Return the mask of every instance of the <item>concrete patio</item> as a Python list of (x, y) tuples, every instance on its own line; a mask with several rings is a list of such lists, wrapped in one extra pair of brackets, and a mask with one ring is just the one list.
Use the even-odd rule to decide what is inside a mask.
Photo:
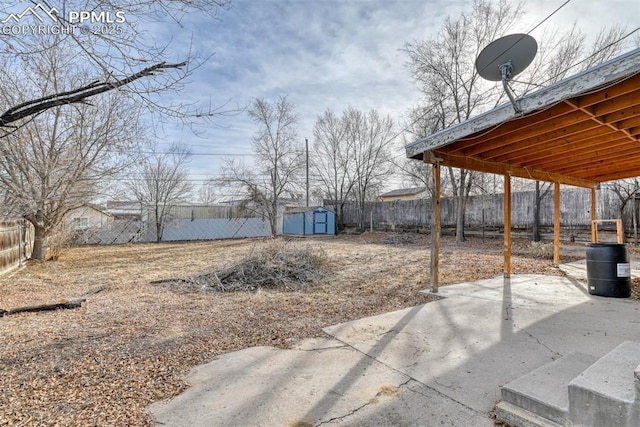
[(322, 425), (377, 426), (489, 426), (494, 424), (494, 407), (500, 400), (503, 386), (551, 362), (576, 352), (599, 359), (625, 341), (640, 341), (640, 303), (631, 300), (590, 296), (586, 290), (584, 261), (560, 266), (566, 276), (516, 275), (509, 279), (497, 278), (442, 287), (439, 294), (445, 298), (436, 302), (324, 328), (328, 338), (304, 340), (288, 351), (264, 346), (223, 355), (193, 370), (185, 380), (191, 385), (185, 392), (169, 401), (155, 403), (149, 408), (160, 426), (318, 426)]

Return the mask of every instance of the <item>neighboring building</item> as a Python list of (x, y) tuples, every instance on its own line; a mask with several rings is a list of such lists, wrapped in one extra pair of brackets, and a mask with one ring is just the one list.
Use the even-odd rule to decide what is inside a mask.
[(335, 235), (335, 214), (332, 210), (319, 206), (315, 207), (305, 207), (288, 209), (283, 215), (283, 233), (293, 235)]
[(105, 226), (109, 223), (113, 221), (113, 216), (105, 212), (97, 206), (88, 204), (84, 204), (67, 212), (64, 217), (64, 224), (66, 229), (77, 231), (84, 231), (90, 229), (99, 229)]
[[(214, 205), (204, 204), (182, 204), (178, 205), (171, 205), (166, 208), (166, 221), (187, 219), (189, 220), (202, 219), (233, 218), (245, 216), (236, 205), (230, 205), (218, 204)], [(146, 206), (143, 210), (143, 219), (150, 223), (155, 223), (155, 215), (153, 206)]]
[(384, 193), (379, 196), (379, 200), (384, 202), (404, 200), (413, 200), (422, 199), (428, 197), (428, 191), (426, 187), (415, 187), (411, 188), (398, 189)]
[(106, 201), (106, 207), (105, 212), (112, 216), (117, 220), (140, 220), (142, 213), (142, 206), (141, 202), (137, 201)]

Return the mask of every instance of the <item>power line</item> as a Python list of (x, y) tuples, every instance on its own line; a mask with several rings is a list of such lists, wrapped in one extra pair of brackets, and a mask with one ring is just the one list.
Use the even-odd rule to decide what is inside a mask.
[(601, 48), (587, 57), (580, 61), (568, 67), (564, 70), (560, 72), (546, 80), (541, 83), (541, 86), (548, 82), (555, 80), (556, 77), (565, 73), (571, 69), (576, 67), (580, 65), (620, 42), (624, 40), (640, 30), (640, 27), (637, 27), (631, 31), (618, 39)]
[[(544, 18), (525, 34), (529, 35), (533, 31), (539, 27), (569, 3), (572, 0), (566, 0), (565, 2)], [(418, 117), (412, 121), (397, 133), (390, 141), (396, 138), (404, 132), (408, 131), (410, 127), (417, 123), (424, 118), (433, 110), (429, 110), (423, 114)], [(507, 52), (512, 46), (505, 49), (501, 54)], [(465, 81), (465, 85), (471, 81), (469, 80)], [(452, 95), (450, 95), (446, 98), (452, 98)]]
[[(243, 156), (256, 156), (256, 153), (245, 153), (211, 152), (197, 152), (193, 153), (187, 152), (186, 154), (189, 156), (225, 156), (230, 157)], [(168, 152), (160, 151), (132, 150), (119, 150), (118, 153), (129, 154), (135, 154), (158, 155), (165, 155), (182, 154), (184, 153), (167, 151)]]
[[(604, 46), (589, 56), (578, 62), (568, 67), (554, 76), (542, 82), (539, 86), (542, 86), (546, 83), (553, 80), (558, 76), (563, 74), (572, 69), (587, 61), (600, 53), (621, 42), (640, 30), (640, 26), (631, 31), (605, 46)], [(536, 29), (569, 3), (572, 0), (566, 0), (564, 3), (553, 11), (526, 33), (527, 35)], [(408, 129), (433, 111), (429, 110), (412, 121), (396, 134), (393, 138), (394, 139), (404, 132), (410, 130)], [(402, 153), (392, 158), (396, 159), (404, 155)], [(449, 95), (446, 99), (451, 98), (453, 95)]]

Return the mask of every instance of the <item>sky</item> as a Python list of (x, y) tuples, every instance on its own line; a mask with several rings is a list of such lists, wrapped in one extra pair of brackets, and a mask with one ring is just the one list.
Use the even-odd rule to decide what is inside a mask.
[[(218, 117), (213, 125), (196, 126), (197, 135), (183, 126), (165, 119), (160, 149), (175, 143), (191, 148), (192, 155), (189, 167), (192, 179), (196, 185), (207, 179), (218, 176), (223, 159), (232, 156), (251, 163), (251, 142), (258, 129), (244, 110), (256, 97), (274, 102), (279, 96), (286, 96), (297, 114), (300, 143), (304, 144), (305, 137), (313, 145), (312, 129), (318, 116), (328, 109), (339, 115), (350, 106), (364, 112), (374, 109), (392, 118), (400, 129), (406, 122), (407, 111), (420, 104), (420, 94), (407, 69), (408, 55), (402, 50), (406, 43), (434, 38), (448, 16), (457, 19), (462, 11), (471, 12), (474, 0), (231, 0), (231, 8), (221, 11), (218, 20), (198, 14), (187, 14), (181, 23), (148, 23), (147, 32), (159, 39), (169, 42), (171, 61), (183, 61), (189, 48), (203, 57), (212, 56), (190, 76), (190, 82), (178, 96), (181, 101), (214, 108), (238, 110), (237, 114)], [(537, 38), (554, 29), (569, 30), (574, 23), (590, 37), (606, 26), (623, 25), (630, 31), (640, 26), (640, 0), (530, 0), (525, 3), (522, 19), (512, 32), (530, 33)], [(24, 10), (25, 1), (16, 0), (15, 11)], [(404, 152), (399, 143), (395, 157), (404, 157)]]
[[(407, 56), (402, 49), (406, 42), (428, 39), (438, 33), (447, 15), (457, 18), (462, 11), (469, 11), (473, 0), (234, 0), (230, 10), (222, 11), (219, 21), (212, 23), (187, 18), (178, 36), (187, 44), (189, 38), (197, 50), (215, 53), (208, 62), (195, 72), (192, 83), (182, 95), (187, 99), (196, 99), (205, 104), (247, 107), (256, 97), (272, 101), (286, 95), (298, 114), (301, 143), (307, 138), (313, 145), (312, 130), (317, 117), (329, 108), (339, 115), (350, 106), (365, 112), (374, 108), (402, 125), (408, 110), (419, 103), (420, 95), (407, 70)], [(219, 118), (216, 125), (201, 129), (202, 133), (196, 137), (188, 130), (168, 127), (165, 143), (176, 142), (192, 147), (193, 156), (190, 165), (192, 177), (197, 180), (217, 175), (223, 154), (247, 154), (251, 152), (250, 142), (258, 128), (245, 113)], [(631, 30), (640, 26), (640, 3), (636, 0), (572, 0), (530, 34), (535, 37), (552, 28), (569, 29), (574, 23), (590, 37), (605, 25), (621, 24)], [(527, 32), (563, 4), (565, 0), (531, 0), (525, 4), (525, 14), (520, 25), (514, 32)], [(244, 162), (250, 162), (251, 156), (243, 156)]]

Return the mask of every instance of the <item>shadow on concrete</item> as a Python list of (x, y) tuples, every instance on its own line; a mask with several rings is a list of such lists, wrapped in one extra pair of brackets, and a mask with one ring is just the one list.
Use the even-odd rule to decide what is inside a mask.
[(258, 347), (227, 354), (194, 370), (186, 380), (193, 386), (172, 401), (153, 404), (151, 410), (160, 425), (265, 425), (318, 426), (322, 425), (379, 426), (493, 425), (491, 412), (500, 395), (501, 386), (563, 355), (576, 351), (600, 357), (625, 340), (640, 341), (640, 304), (634, 301), (590, 296), (581, 282), (571, 277), (521, 275), (507, 279), (499, 278), (444, 287), (439, 290), (444, 299), (411, 308), (324, 328), (335, 339), (308, 341), (291, 350)]

